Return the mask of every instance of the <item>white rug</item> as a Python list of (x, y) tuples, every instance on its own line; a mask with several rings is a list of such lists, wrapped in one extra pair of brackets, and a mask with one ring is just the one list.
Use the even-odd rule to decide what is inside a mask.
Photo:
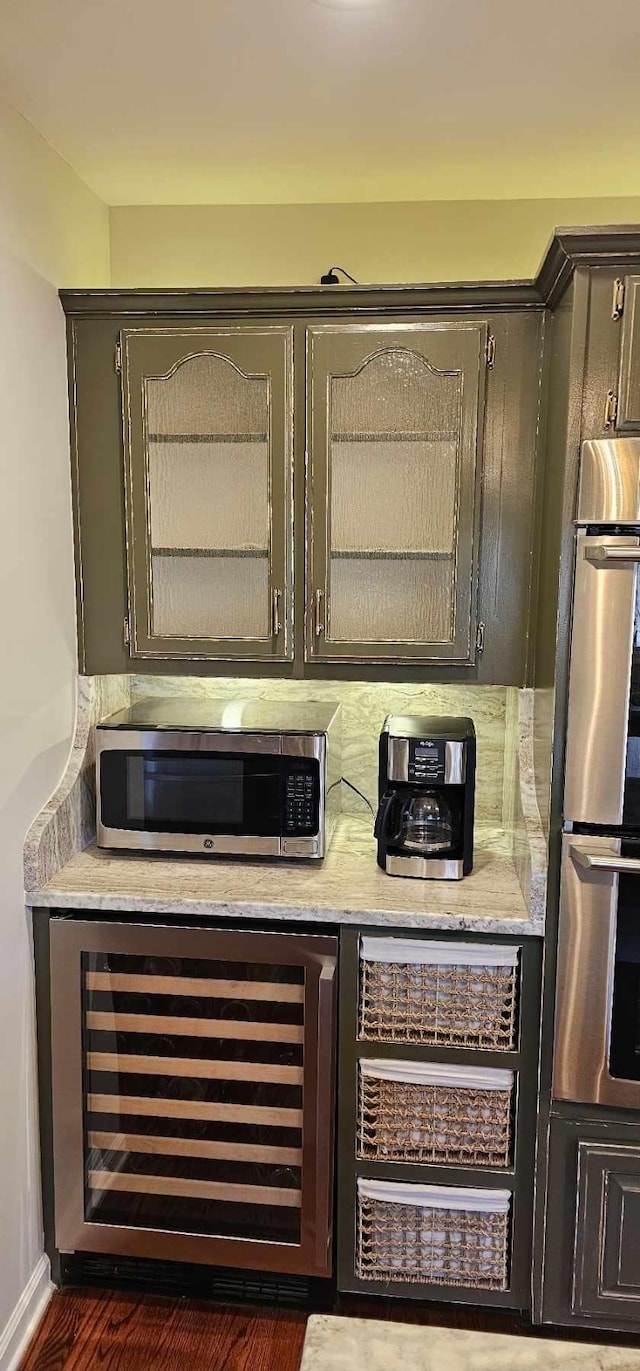
[(308, 1321), (301, 1371), (640, 1371), (640, 1350), (522, 1336), (514, 1336), (314, 1314)]

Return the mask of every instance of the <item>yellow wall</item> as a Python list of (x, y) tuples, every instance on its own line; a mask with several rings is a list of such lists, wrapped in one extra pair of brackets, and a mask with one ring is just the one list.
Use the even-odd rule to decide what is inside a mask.
[(424, 282), (531, 277), (536, 271), (554, 227), (564, 225), (640, 223), (640, 196), (635, 198), (312, 205), (204, 206), (122, 206), (110, 210), (112, 285), (117, 286), (295, 285), (315, 283), (330, 264), (339, 263), (361, 282)]
[(0, 240), (41, 275), (57, 286), (109, 285), (109, 209), (80, 179), (72, 169), (16, 110), (0, 100)]

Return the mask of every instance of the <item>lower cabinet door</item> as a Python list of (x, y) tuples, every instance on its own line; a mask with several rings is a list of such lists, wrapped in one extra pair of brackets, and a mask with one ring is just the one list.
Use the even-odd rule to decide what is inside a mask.
[(563, 1323), (568, 1322), (613, 1329), (640, 1325), (640, 1127), (613, 1122), (581, 1125), (572, 1121), (552, 1120), (547, 1212), (544, 1302), (544, 1321)]
[(640, 1147), (626, 1144), (615, 1145), (592, 1141), (578, 1142), (578, 1200), (572, 1306), (575, 1312), (596, 1316), (601, 1312), (624, 1317), (640, 1317)]
[(56, 918), (51, 923), (52, 1065), (56, 1244), (61, 1252), (81, 1250), (323, 1276), (331, 1273), (332, 1166), (334, 1097), (334, 1000), (337, 942), (329, 937), (93, 922)]

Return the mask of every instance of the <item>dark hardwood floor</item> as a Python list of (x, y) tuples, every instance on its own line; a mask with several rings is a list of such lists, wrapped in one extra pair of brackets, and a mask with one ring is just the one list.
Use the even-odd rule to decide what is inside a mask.
[(244, 1311), (161, 1297), (111, 1291), (64, 1291), (56, 1293), (19, 1371), (125, 1371), (244, 1371), (298, 1371), (305, 1333), (306, 1315), (302, 1313)]
[[(56, 1292), (19, 1371), (188, 1371), (299, 1371), (308, 1314), (300, 1312), (243, 1309), (130, 1292), (81, 1289)], [(335, 1312), (346, 1315), (524, 1335), (575, 1337), (575, 1333), (535, 1329), (515, 1314), (498, 1311), (342, 1297)], [(633, 1339), (609, 1335), (578, 1335), (580, 1340), (633, 1343)]]

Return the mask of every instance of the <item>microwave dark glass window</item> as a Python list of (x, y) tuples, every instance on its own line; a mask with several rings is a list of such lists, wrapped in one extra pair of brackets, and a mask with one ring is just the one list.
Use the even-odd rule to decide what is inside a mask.
[(283, 832), (317, 832), (319, 817), (319, 763), (314, 759), (294, 759), (265, 755), (109, 750), (100, 755), (101, 818), (104, 826), (112, 829), (172, 833), (279, 835)]
[(304, 969), (299, 966), (87, 953), (82, 955), (83, 1025), (85, 1217), (88, 1222), (296, 1244), (301, 1241), (302, 1093), (304, 1017)]
[[(618, 892), (618, 910), (613, 985), (612, 1016), (610, 1046), (610, 1075), (629, 1080), (640, 1080), (640, 883), (637, 877), (620, 874)], [(625, 855), (640, 856), (640, 845), (623, 844)]]
[(636, 586), (629, 712), (625, 775), (623, 821), (626, 826), (640, 827), (640, 577), (636, 571)]

